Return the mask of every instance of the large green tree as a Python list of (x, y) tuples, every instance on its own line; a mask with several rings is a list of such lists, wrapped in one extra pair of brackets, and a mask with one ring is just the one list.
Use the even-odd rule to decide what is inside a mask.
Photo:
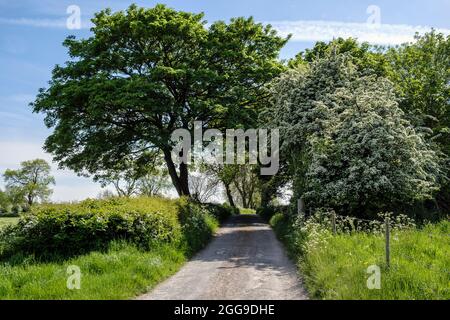
[(91, 38), (78, 40), (69, 36), (63, 44), (68, 48), (71, 59), (63, 66), (55, 66), (49, 88), (41, 90), (33, 105), (34, 111), (44, 113), (46, 125), (55, 129), (45, 142), (45, 149), (53, 154), (54, 158), (61, 166), (70, 168), (81, 174), (94, 174), (98, 171), (113, 167), (124, 158), (138, 159), (149, 150), (161, 149), (173, 184), (180, 195), (189, 195), (188, 166), (184, 164), (176, 165), (171, 155), (172, 147), (170, 136), (177, 127), (192, 130), (192, 120), (202, 120), (205, 127), (232, 128), (256, 120), (257, 107), (265, 97), (262, 87), (281, 72), (283, 68), (278, 61), (278, 53), (288, 39), (279, 38), (271, 27), (254, 22), (252, 18), (236, 18), (227, 23), (220, 21), (207, 26), (202, 14), (176, 11), (161, 5), (146, 9), (131, 5), (126, 12), (111, 13), (108, 9), (94, 15)]
[(55, 183), (54, 177), (50, 175), (51, 167), (44, 159), (34, 159), (36, 160), (25, 161), (21, 163), (21, 167), (17, 170), (7, 169), (3, 175), (5, 182), (7, 191), (11, 194), (18, 198), (22, 198), (27, 204), (31, 206), (38, 200), (45, 201), (52, 193), (50, 185)]
[(450, 37), (433, 31), (422, 36), (416, 35), (414, 42), (389, 49), (386, 54), (391, 69), (388, 76), (396, 86), (400, 100), (399, 105), (405, 112), (416, 126), (431, 128), (436, 140), (442, 144), (443, 150), (450, 155)]
[(422, 36), (416, 35), (414, 42), (387, 50), (386, 56), (390, 66), (389, 78), (396, 86), (400, 107), (414, 126), (422, 130), (429, 131), (428, 140), (434, 144), (436, 148), (445, 154), (448, 162), (445, 177), (442, 182), (444, 186), (437, 196), (437, 205), (444, 212), (449, 212), (450, 208), (450, 90), (450, 37), (433, 31)]

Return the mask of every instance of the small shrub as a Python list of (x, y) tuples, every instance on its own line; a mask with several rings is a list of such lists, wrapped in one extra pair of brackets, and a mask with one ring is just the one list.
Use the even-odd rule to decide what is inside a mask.
[[(271, 218), (270, 223), (278, 237), (286, 246), (290, 256), (296, 260), (305, 280), (305, 284), (311, 296), (315, 298), (330, 299), (450, 299), (448, 283), (448, 255), (449, 247), (448, 236), (450, 228), (450, 221), (442, 221), (437, 224), (428, 224), (420, 228), (416, 227), (411, 219), (405, 216), (393, 216), (389, 213), (380, 214), (380, 218), (390, 217), (392, 230), (391, 243), (391, 269), (384, 269), (385, 249), (385, 239), (379, 228), (371, 226), (364, 228), (354, 223), (353, 227), (347, 227), (352, 222), (346, 221), (340, 228), (342, 222), (338, 221), (338, 234), (331, 233), (329, 212), (321, 211), (305, 220), (277, 213)], [(366, 271), (369, 265), (377, 265), (383, 268), (381, 290), (369, 290), (366, 285), (367, 275)], [(382, 226), (382, 218), (373, 225)]]
[(22, 206), (19, 204), (17, 204), (13, 206), (12, 211), (14, 214), (18, 215), (24, 211)]
[(11, 204), (7, 204), (3, 206), (0, 210), (3, 213), (1, 214), (5, 216), (9, 214), (14, 214), (13, 211), (13, 205)]

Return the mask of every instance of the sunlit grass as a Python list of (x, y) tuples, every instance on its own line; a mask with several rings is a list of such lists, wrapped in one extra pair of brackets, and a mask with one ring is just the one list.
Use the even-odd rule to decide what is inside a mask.
[(253, 209), (247, 208), (239, 208), (240, 215), (241, 214), (254, 214), (257, 212)]
[[(386, 269), (385, 254), (385, 241), (383, 236), (359, 232), (357, 233), (331, 236), (325, 244), (319, 245), (307, 251), (297, 250), (302, 244), (302, 240), (282, 233), (290, 229), (279, 225), (284, 222), (277, 221), (278, 227), (274, 228), (277, 232), (297, 261), (301, 273), (304, 277), (306, 286), (311, 296), (322, 299), (450, 299), (450, 222), (446, 221), (433, 225), (428, 225), (420, 229), (406, 230), (391, 233), (391, 267)], [(372, 265), (378, 265), (381, 270), (381, 289), (368, 289), (367, 280), (371, 274), (367, 274), (367, 268)]]
[(16, 224), (18, 222), (19, 218), (17, 217), (0, 217), (0, 228), (1, 228), (8, 225)]
[[(37, 262), (31, 257), (21, 257), (22, 262), (18, 265), (13, 265), (9, 263), (0, 263), (0, 299), (128, 299), (147, 291), (162, 280), (176, 272), (185, 260), (185, 255), (177, 249), (169, 246), (163, 246), (150, 251), (142, 251), (131, 245), (117, 242), (112, 244), (107, 252), (94, 252), (71, 259), (58, 262), (44, 263)], [(80, 289), (68, 289), (67, 284), (68, 275), (67, 268), (71, 265), (79, 266), (81, 273), (81, 284)]]

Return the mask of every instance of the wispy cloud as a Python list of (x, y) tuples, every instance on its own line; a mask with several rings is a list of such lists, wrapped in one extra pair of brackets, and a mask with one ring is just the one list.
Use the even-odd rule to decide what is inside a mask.
[[(296, 21), (267, 21), (264, 23), (269, 23), (278, 31), (280, 35), (285, 36), (292, 34), (291, 41), (306, 41), (310, 42), (319, 41), (327, 41), (339, 37), (346, 38), (351, 37), (356, 38), (360, 41), (375, 44), (394, 45), (413, 41), (416, 32), (422, 34), (431, 30), (431, 26), (417, 26), (401, 24), (381, 24), (377, 25), (365, 23), (351, 22), (316, 20), (300, 20)], [(0, 24), (24, 26), (44, 28), (66, 28), (66, 18), (50, 19), (12, 18), (0, 18)], [(81, 28), (86, 29), (92, 27), (92, 22), (88, 19), (82, 19)], [(450, 36), (450, 29), (442, 28), (436, 28), (437, 31)]]
[(1, 122), (0, 120), (0, 124), (3, 124), (3, 121), (8, 121), (12, 120), (19, 121), (29, 121), (32, 119), (28, 116), (22, 115), (22, 114), (4, 111), (0, 111), (0, 117), (2, 120)]
[(0, 18), (0, 24), (14, 25), (25, 26), (35, 27), (54, 28), (65, 28), (66, 26), (66, 20), (64, 19), (41, 19), (19, 18)]
[[(364, 23), (357, 23), (333, 21), (313, 20), (298, 21), (273, 21), (265, 22), (271, 24), (281, 35), (286, 36), (292, 34), (291, 41), (327, 41), (339, 37), (346, 38), (351, 37), (356, 38), (362, 42), (368, 42), (373, 44), (394, 45), (413, 41), (416, 32), (422, 34), (431, 30), (430, 26), (417, 26), (398, 24), (381, 24), (377, 25)], [(450, 29), (436, 28), (436, 30), (446, 35), (450, 35)]]
[(4, 97), (0, 97), (0, 101), (4, 99), (4, 100), (9, 101), (20, 103), (24, 103), (27, 104), (35, 99), (35, 95), (29, 94), (15, 94)]
[[(0, 24), (9, 25), (26, 26), (30, 27), (45, 28), (67, 28), (67, 18), (49, 19), (22, 18), (0, 18)], [(89, 29), (92, 25), (91, 21), (86, 19), (86, 21), (82, 20), (81, 29)]]

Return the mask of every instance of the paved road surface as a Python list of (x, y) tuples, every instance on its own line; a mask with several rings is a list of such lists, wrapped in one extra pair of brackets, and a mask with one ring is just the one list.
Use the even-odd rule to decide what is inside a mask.
[(276, 238), (271, 228), (255, 215), (241, 215), (232, 217), (219, 231), (211, 243), (184, 266), (173, 276), (160, 284), (150, 292), (137, 298), (140, 299), (260, 299), (307, 299), (307, 296), (298, 278), (295, 266), (288, 258), (281, 244)]

